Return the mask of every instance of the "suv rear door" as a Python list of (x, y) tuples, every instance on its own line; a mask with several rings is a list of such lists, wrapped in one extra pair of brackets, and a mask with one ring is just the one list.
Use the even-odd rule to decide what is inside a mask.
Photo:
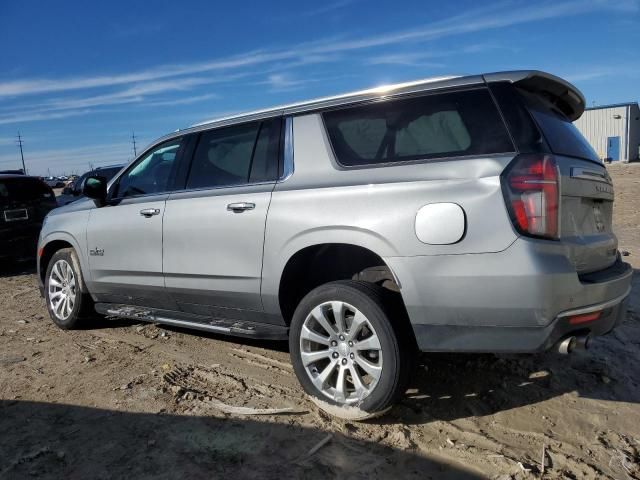
[(167, 201), (164, 222), (164, 241), (163, 268), (167, 290), (183, 311), (216, 317), (250, 319), (237, 310), (262, 311), (260, 291), (265, 223), (273, 189), (278, 173), (281, 118), (207, 130), (198, 135), (185, 190), (172, 193)]
[(182, 153), (187, 146), (183, 138), (177, 138), (153, 147), (138, 158), (110, 187), (108, 205), (91, 210), (87, 228), (88, 255), (91, 273), (92, 291), (99, 301), (170, 309), (173, 305), (164, 294), (164, 280), (162, 272), (162, 227), (166, 199), (176, 184)]

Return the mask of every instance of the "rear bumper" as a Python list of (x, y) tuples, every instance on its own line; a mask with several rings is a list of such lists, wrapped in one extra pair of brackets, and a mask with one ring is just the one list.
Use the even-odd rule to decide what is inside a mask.
[(16, 260), (26, 258), (35, 258), (36, 254), (38, 238), (41, 226), (39, 224), (33, 225), (31, 224), (14, 228), (3, 229), (0, 233), (0, 258), (11, 258)]
[[(590, 333), (597, 336), (608, 332), (625, 317), (633, 269), (619, 259), (612, 267), (582, 280), (557, 245), (550, 242), (519, 239), (506, 250), (496, 253), (426, 257), (393, 257), (385, 259), (400, 283), (401, 290), (419, 347), (422, 351), (499, 352), (523, 353), (545, 350), (570, 333)], [(598, 310), (603, 311), (597, 320), (579, 325), (570, 325), (568, 316)]]

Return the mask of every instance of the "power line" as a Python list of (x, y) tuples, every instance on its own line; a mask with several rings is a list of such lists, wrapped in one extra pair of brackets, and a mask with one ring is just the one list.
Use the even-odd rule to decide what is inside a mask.
[(17, 143), (19, 146), (21, 157), (23, 169), (24, 174), (27, 175), (27, 171), (24, 159), (23, 148), (23, 142), (21, 137), (20, 132), (18, 132), (17, 139)]
[(131, 135), (133, 146), (134, 158), (138, 157), (137, 156), (137, 152), (136, 139), (135, 132), (132, 132), (132, 137)]

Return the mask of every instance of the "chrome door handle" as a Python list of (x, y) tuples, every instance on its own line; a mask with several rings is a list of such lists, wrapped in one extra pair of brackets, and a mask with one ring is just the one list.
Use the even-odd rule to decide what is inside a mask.
[(227, 205), (227, 209), (228, 211), (232, 211), (236, 213), (240, 213), (247, 210), (251, 210), (255, 208), (255, 203), (244, 202), (240, 202), (238, 203), (232, 203)]
[(141, 215), (147, 218), (157, 215), (160, 213), (160, 209), (154, 208), (147, 208), (149, 209), (144, 209), (140, 210), (140, 215)]

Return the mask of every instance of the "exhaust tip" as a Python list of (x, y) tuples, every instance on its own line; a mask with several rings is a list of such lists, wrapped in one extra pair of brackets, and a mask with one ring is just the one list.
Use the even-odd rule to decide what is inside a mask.
[(567, 355), (577, 350), (586, 350), (590, 347), (591, 341), (591, 335), (587, 335), (571, 336), (565, 338), (559, 342), (557, 346), (557, 350), (560, 354)]
[(559, 354), (567, 355), (571, 353), (575, 349), (576, 345), (576, 337), (571, 336), (566, 338), (559, 342), (557, 350)]

